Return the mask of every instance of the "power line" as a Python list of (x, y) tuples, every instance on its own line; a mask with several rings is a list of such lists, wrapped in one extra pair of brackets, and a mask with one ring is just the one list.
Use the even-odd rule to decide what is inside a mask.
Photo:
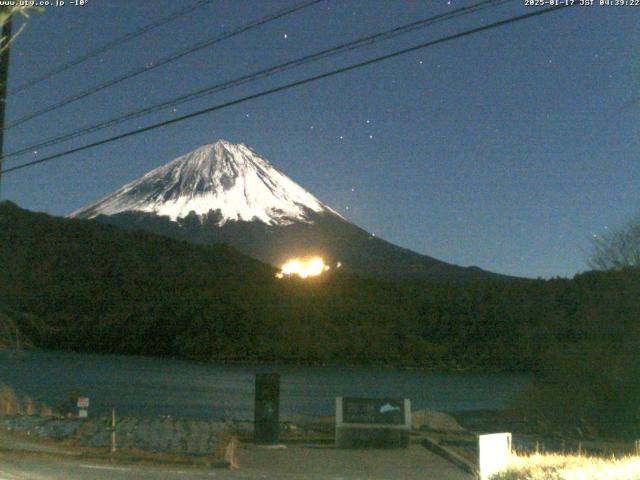
[(215, 0), (197, 0), (196, 2), (188, 6), (173, 12), (166, 16), (152, 22), (105, 44), (60, 66), (51, 69), (39, 76), (25, 82), (13, 89), (8, 91), (12, 95), (32, 87), (54, 76), (66, 71), (95, 57), (136, 38), (146, 33), (178, 19), (204, 6), (213, 2)]
[(515, 1), (513, 0), (484, 0), (475, 4), (397, 27), (383, 32), (368, 36), (305, 56), (234, 79), (195, 91), (190, 93), (155, 105), (104, 121), (98, 124), (84, 128), (34, 144), (30, 145), (4, 155), (5, 159), (25, 154), (41, 148), (49, 147), (63, 142), (118, 125), (126, 121), (134, 119), (233, 87), (267, 77), (300, 66), (362, 47), (371, 45), (443, 21), (477, 12), (483, 9)]
[(56, 159), (75, 153), (96, 147), (189, 119), (262, 97), (287, 90), (313, 82), (357, 69), (406, 54), (471, 35), (525, 20), (567, 8), (574, 5), (568, 4), (550, 7), (510, 18), (420, 44), (368, 60), (300, 80), (217, 105), (172, 119), (150, 125), (146, 127), (114, 136), (79, 147), (71, 149), (36, 160), (0, 171), (0, 174), (12, 172)]
[(122, 82), (165, 65), (172, 63), (186, 56), (243, 33), (283, 17), (294, 13), (326, 0), (306, 0), (290, 8), (283, 9), (230, 31), (224, 32), (221, 34), (201, 42), (192, 45), (178, 52), (149, 63), (141, 68), (131, 71), (92, 88), (70, 96), (58, 102), (31, 113), (16, 120), (6, 125), (5, 131), (42, 115), (58, 109), (69, 104), (85, 98)]

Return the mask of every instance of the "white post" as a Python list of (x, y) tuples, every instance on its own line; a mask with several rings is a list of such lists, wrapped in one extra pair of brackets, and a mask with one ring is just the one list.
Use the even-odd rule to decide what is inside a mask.
[(493, 475), (504, 470), (508, 464), (511, 451), (512, 441), (511, 433), (497, 433), (495, 434), (481, 435), (478, 437), (479, 441), (479, 460), (480, 480), (487, 480)]
[(112, 409), (111, 434), (111, 453), (114, 453), (116, 450), (116, 422), (115, 409)]

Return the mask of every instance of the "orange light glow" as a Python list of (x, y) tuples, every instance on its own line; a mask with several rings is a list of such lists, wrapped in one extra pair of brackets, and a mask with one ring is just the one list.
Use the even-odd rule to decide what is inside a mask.
[(276, 274), (276, 278), (281, 278), (294, 276), (294, 275), (304, 279), (310, 277), (318, 276), (330, 269), (330, 268), (321, 257), (313, 257), (306, 259), (301, 259), (295, 258), (288, 261), (281, 267), (281, 271)]

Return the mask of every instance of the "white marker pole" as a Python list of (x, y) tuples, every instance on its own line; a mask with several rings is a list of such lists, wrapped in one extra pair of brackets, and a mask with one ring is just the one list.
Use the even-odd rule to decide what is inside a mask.
[(115, 453), (116, 449), (116, 422), (115, 409), (112, 409), (112, 413), (111, 432), (111, 453)]

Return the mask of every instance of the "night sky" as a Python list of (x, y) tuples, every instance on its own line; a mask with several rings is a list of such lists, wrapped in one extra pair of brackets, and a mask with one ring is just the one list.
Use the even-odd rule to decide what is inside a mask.
[[(1, 195), (27, 209), (63, 215), (94, 201), (161, 164), (219, 138), (246, 143), (306, 189), (354, 223), (391, 242), (454, 264), (471, 265), (502, 273), (530, 277), (572, 276), (585, 268), (592, 238), (630, 219), (640, 208), (640, 8), (595, 6), (571, 8), (440, 45), (44, 164), (5, 175)], [(229, 79), (376, 32), (472, 3), (463, 1), (329, 0), (244, 34), (6, 131), (5, 152)], [(46, 82), (8, 98), (7, 122), (183, 48), (297, 2), (291, 1), (219, 0)], [(12, 49), (9, 89), (191, 2), (170, 0), (89, 0), (86, 6), (53, 7), (34, 15)], [(531, 10), (518, 1), (477, 14), (443, 23), (395, 39), (210, 96), (61, 145), (4, 162), (6, 167), (342, 66)]]

